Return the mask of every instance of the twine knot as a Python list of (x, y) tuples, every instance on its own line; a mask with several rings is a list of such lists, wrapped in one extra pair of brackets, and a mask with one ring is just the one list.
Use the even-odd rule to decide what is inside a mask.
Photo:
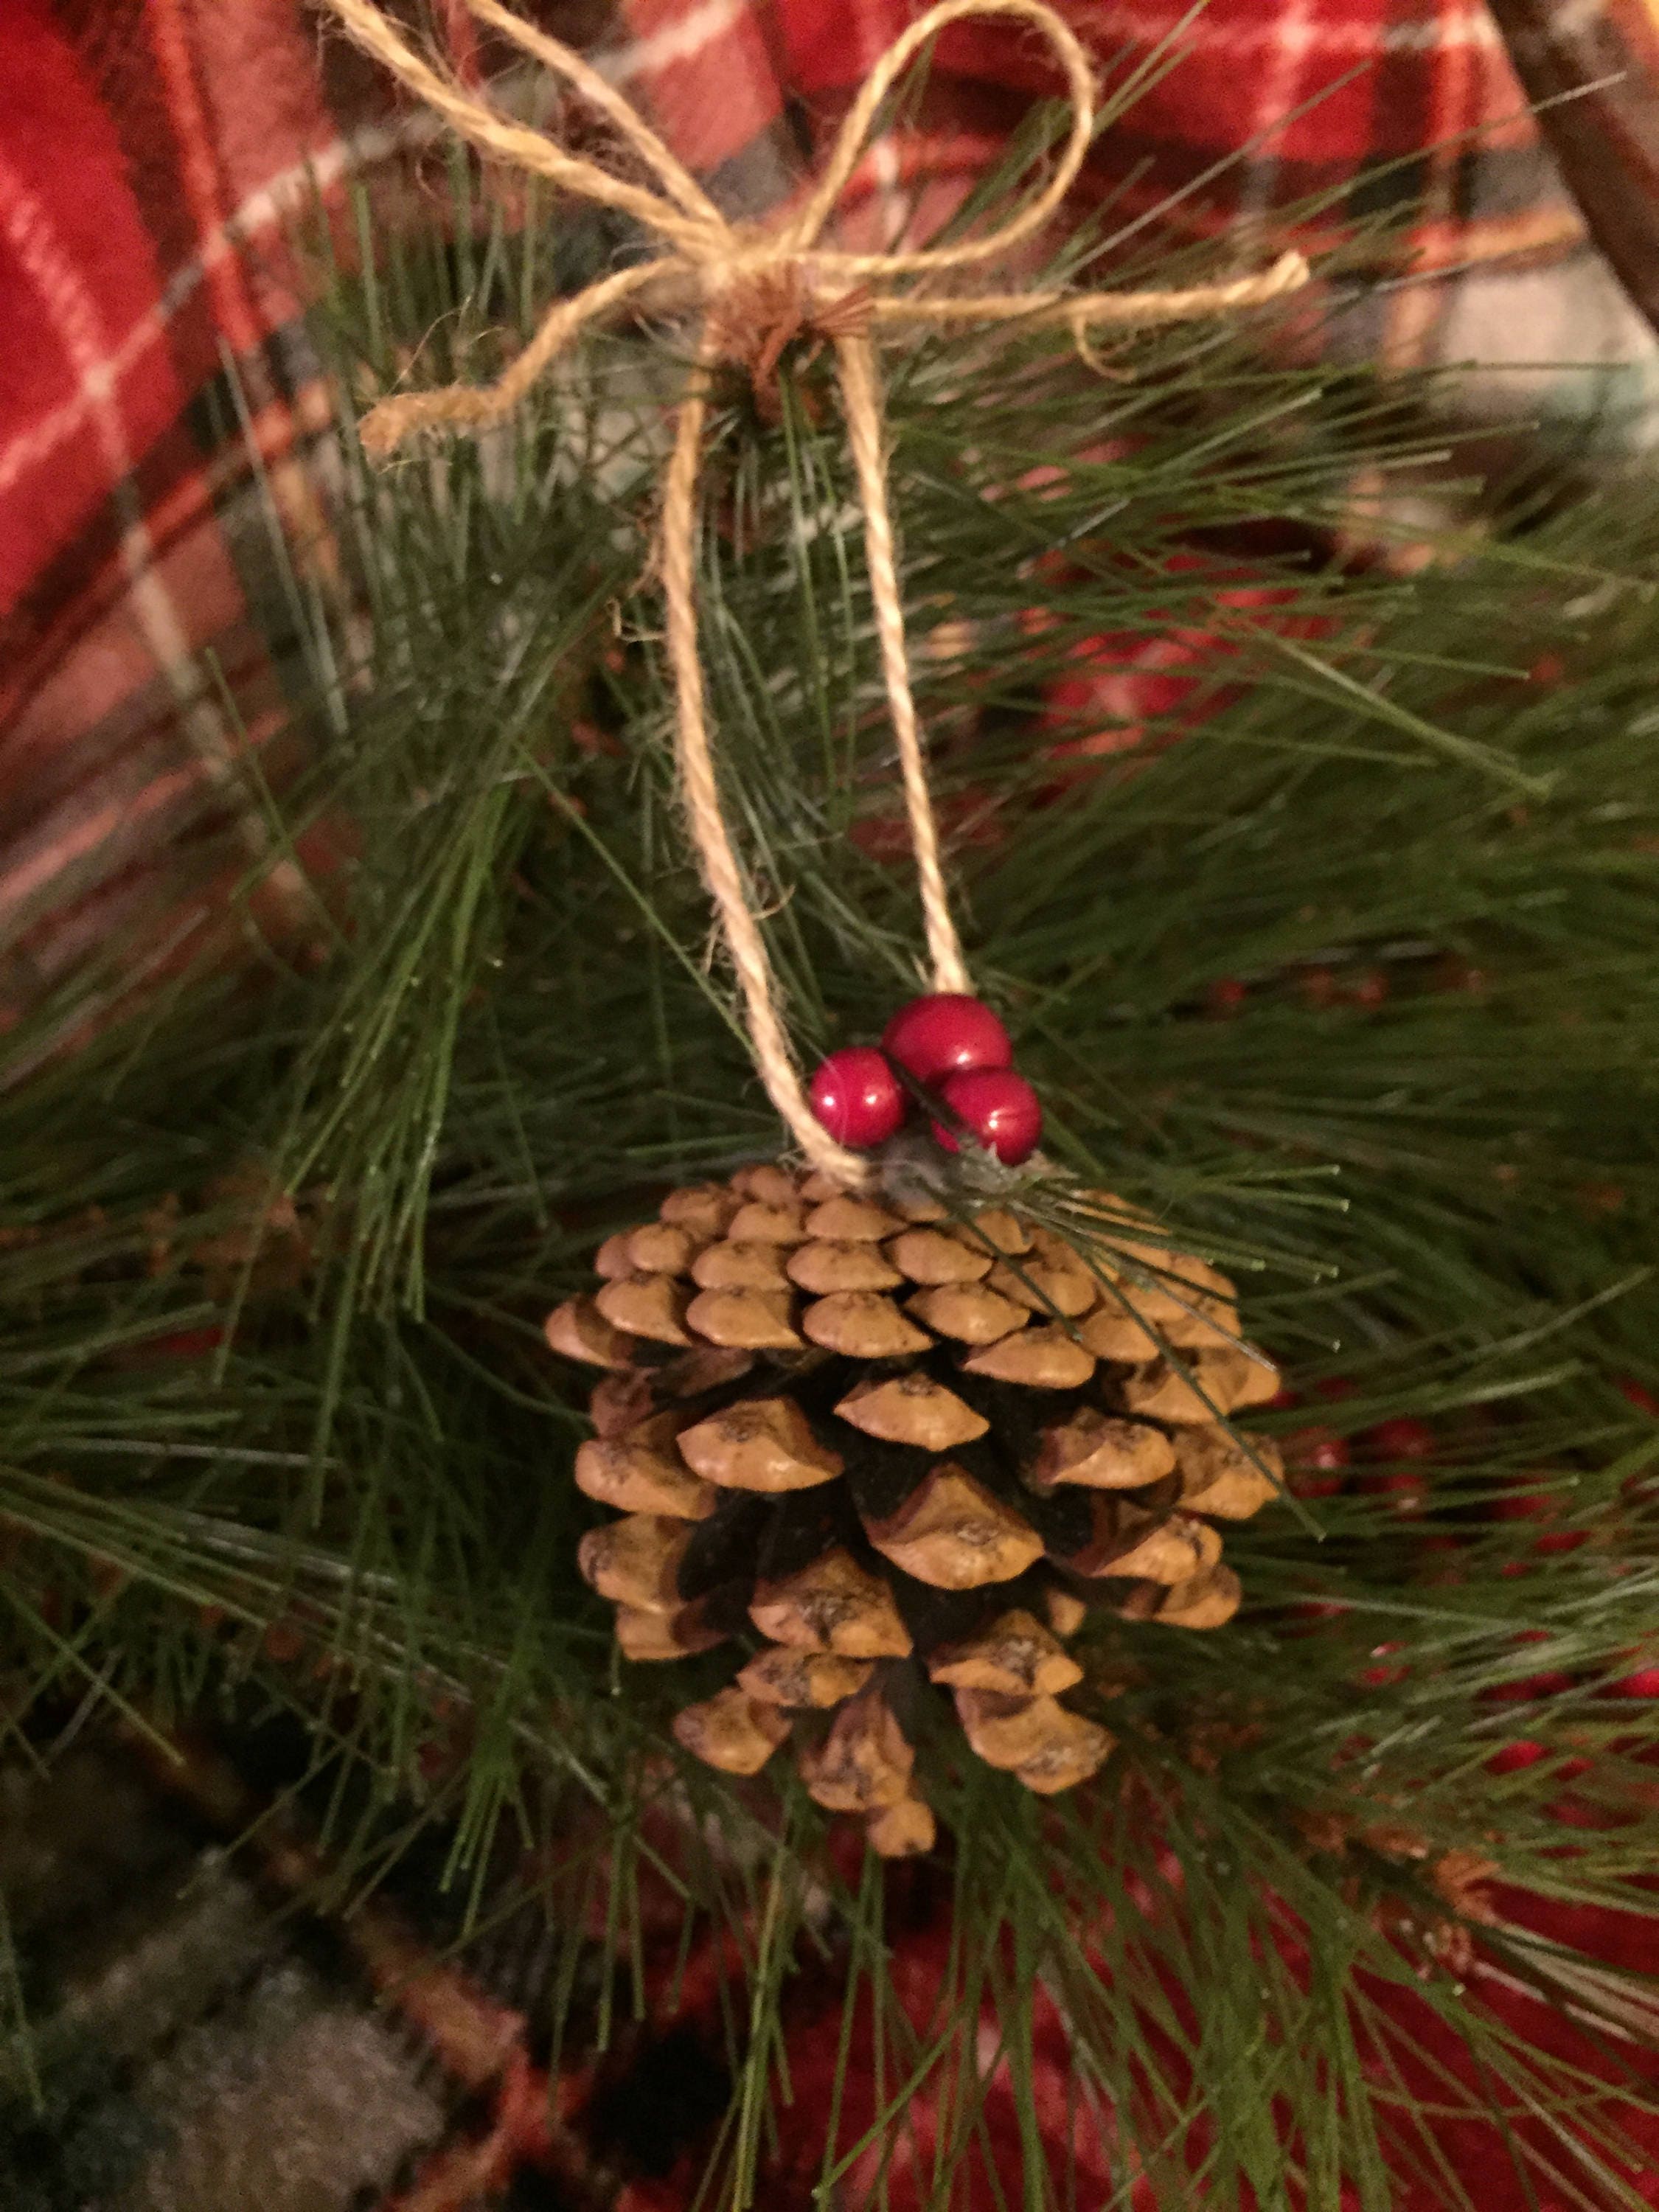
[[(729, 221), (643, 118), (579, 54), (493, 0), (463, 0), (468, 11), (582, 95), (655, 180), (643, 185), (516, 122), (417, 52), (374, 0), (319, 0), (368, 53), (489, 158), (630, 216), (660, 240), (662, 250), (555, 302), (522, 351), (493, 385), (394, 394), (378, 403), (359, 426), (364, 451), (382, 459), (422, 429), (478, 432), (504, 420), (583, 329), (619, 313), (691, 309), (700, 322), (694, 362), (663, 480), (660, 567), (677, 708), (677, 760), (692, 834), (742, 992), (749, 1042), (767, 1092), (811, 1164), (851, 1188), (869, 1179), (870, 1163), (832, 1140), (812, 1114), (784, 1029), (763, 936), (719, 804), (697, 637), (695, 562), (698, 485), (712, 368), (732, 362), (747, 369), (763, 412), (778, 408), (777, 371), (785, 349), (799, 336), (832, 347), (861, 505), (877, 637), (903, 783), (934, 989), (951, 993), (972, 988), (951, 914), (910, 682), (887, 486), (876, 338), (883, 329), (1012, 325), (1064, 326), (1084, 353), (1095, 329), (1147, 327), (1238, 312), (1295, 291), (1310, 280), (1304, 258), (1291, 252), (1262, 273), (1189, 289), (1112, 293), (1036, 289), (942, 296), (926, 290), (925, 279), (1006, 257), (1056, 215), (1085, 159), (1097, 113), (1092, 68), (1080, 41), (1046, 0), (939, 0), (903, 32), (870, 70), (803, 204), (766, 226)], [(967, 17), (1012, 19), (1040, 33), (1066, 81), (1070, 126), (1046, 179), (1023, 204), (989, 229), (950, 242), (868, 253), (822, 243), (884, 100), (919, 50), (950, 24)]]
[(815, 358), (824, 344), (867, 335), (872, 323), (872, 295), (867, 284), (828, 293), (817, 289), (810, 260), (774, 254), (738, 268), (709, 293), (704, 325), (709, 359), (742, 367), (749, 377), (757, 409), (764, 420), (775, 422), (782, 414), (777, 374), (784, 353), (799, 339), (810, 341), (805, 364)]

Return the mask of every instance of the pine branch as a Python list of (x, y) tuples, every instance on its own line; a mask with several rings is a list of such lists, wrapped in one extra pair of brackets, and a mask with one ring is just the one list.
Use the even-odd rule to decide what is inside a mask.
[[(346, 433), (337, 541), (349, 589), (323, 595), (295, 550), (270, 622), (299, 638), (295, 724), (313, 765), (265, 803), (277, 852), (348, 845), (301, 950), (267, 946), (259, 979), (75, 977), (15, 1035), (0, 1103), (0, 1492), (9, 1742), (29, 1756), (95, 1709), (153, 1728), (221, 1699), (300, 1715), (346, 1890), (371, 1888), (425, 1823), (441, 1826), (477, 1924), (517, 1902), (493, 1888), (496, 1838), (519, 1827), (565, 1854), (549, 1910), (606, 1899), (604, 1989), (635, 1971), (642, 1865), (741, 1945), (749, 1985), (730, 1996), (734, 2110), (716, 2162), (726, 2203), (743, 2202), (788, 2125), (786, 2021), (817, 1955), (848, 1992), (824, 2185), (896, 2159), (925, 2091), (937, 2126), (923, 2191), (942, 2209), (985, 2148), (999, 2081), (1015, 2100), (1032, 2205), (1067, 2201), (1040, 2153), (1032, 2045), (1054, 2007), (1124, 2203), (1143, 2172), (1167, 2199), (1389, 2203), (1400, 2171), (1467, 2202), (1435, 2139), (1443, 2117), (1498, 2109), (1536, 2191), (1630, 2204), (1613, 2103), (1652, 2035), (1649, 1990), (1489, 1917), (1492, 1881), (1567, 1902), (1644, 1908), (1652, 1703), (1620, 1692), (1648, 1654), (1655, 1596), (1654, 1419), (1620, 1385), (1656, 1387), (1652, 695), (1659, 649), (1650, 502), (1492, 486), (1421, 566), (1353, 551), (1355, 481), (1418, 472), (1448, 442), (1435, 385), (1274, 366), (1246, 331), (1138, 335), (1099, 381), (1046, 337), (931, 344), (893, 366), (890, 416), (915, 670), (975, 970), (1046, 1097), (1056, 1156), (1245, 1274), (1249, 1331), (1291, 1363), (1299, 1401), (1259, 1420), (1290, 1452), (1310, 1429), (1352, 1458), (1345, 1487), (1238, 1532), (1249, 1609), (1214, 1639), (1115, 1622), (1088, 1644), (1090, 1703), (1121, 1741), (1098, 1788), (1043, 1808), (936, 1735), (919, 1747), (951, 1844), (951, 1936), (931, 2004), (908, 2014), (884, 1987), (888, 1902), (873, 1869), (839, 1872), (817, 1810), (788, 1775), (765, 1813), (670, 1747), (665, 1723), (706, 1667), (623, 1668), (573, 1556), (589, 1511), (568, 1479), (581, 1418), (538, 1333), (593, 1244), (669, 1183), (775, 1149), (679, 830), (648, 558), (651, 486), (678, 366), (648, 333), (597, 342), (507, 435), (368, 477)], [(872, 1033), (914, 983), (916, 936), (846, 458), (819, 363), (791, 357), (775, 423), (735, 381), (720, 391), (703, 536), (703, 640), (728, 806), (805, 1051)], [(477, 373), (507, 321), (603, 264), (613, 235), (490, 210), (337, 272), (319, 338), (354, 400), (403, 374)], [(1546, 2065), (1488, 2004), (1477, 1960), (1573, 2007), (1585, 2051)], [(688, 1807), (671, 1864), (648, 1815)], [(1401, 2017), (1444, 2032), (1421, 2071)], [(1426, 1425), (1426, 1461), (1389, 1445), (1401, 1419)], [(578, 2034), (573, 1948), (555, 2038)], [(1004, 2070), (978, 2063), (980, 2019), (994, 2020)], [(1594, 1813), (1562, 1848), (1565, 1792)]]

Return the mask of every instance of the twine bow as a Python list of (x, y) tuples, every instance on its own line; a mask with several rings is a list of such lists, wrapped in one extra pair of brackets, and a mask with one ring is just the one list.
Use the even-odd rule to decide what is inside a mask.
[[(663, 252), (617, 270), (552, 306), (523, 350), (495, 384), (394, 395), (377, 404), (360, 426), (365, 450), (383, 458), (423, 429), (480, 432), (505, 420), (580, 331), (623, 308), (690, 309), (700, 317), (693, 374), (680, 403), (663, 485), (660, 562), (667, 649), (675, 684), (677, 763), (694, 839), (743, 996), (749, 1043), (768, 1094), (812, 1165), (851, 1188), (868, 1181), (869, 1162), (832, 1139), (813, 1115), (787, 1042), (765, 945), (719, 804), (698, 644), (695, 581), (696, 500), (713, 366), (735, 357), (764, 377), (793, 331), (809, 328), (832, 344), (860, 497), (880, 659), (901, 769), (934, 989), (955, 993), (972, 988), (949, 904), (909, 677), (883, 448), (880, 386), (873, 331), (1022, 322), (1067, 327), (1080, 347), (1091, 329), (1141, 327), (1205, 319), (1263, 304), (1303, 287), (1310, 271), (1294, 251), (1257, 276), (1185, 289), (1096, 294), (1041, 289), (935, 297), (899, 284), (999, 259), (1053, 217), (1083, 166), (1097, 113), (1093, 74), (1085, 48), (1046, 0), (939, 0), (902, 33), (872, 67), (839, 131), (824, 168), (799, 210), (764, 227), (729, 221), (639, 114), (579, 54), (492, 0), (463, 0), (470, 13), (545, 67), (602, 113), (657, 180), (653, 189), (568, 152), (544, 133), (514, 122), (422, 57), (371, 0), (321, 0), (359, 45), (486, 155), (631, 217), (663, 241)], [(1066, 77), (1072, 118), (1065, 145), (1042, 187), (1000, 225), (972, 238), (905, 251), (855, 253), (820, 244), (883, 101), (918, 51), (950, 24), (966, 17), (1012, 19), (1041, 33)]]

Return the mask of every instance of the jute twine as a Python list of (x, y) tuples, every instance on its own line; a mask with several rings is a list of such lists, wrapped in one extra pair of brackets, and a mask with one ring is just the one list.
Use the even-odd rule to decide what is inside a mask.
[[(880, 660), (902, 774), (934, 990), (960, 993), (972, 988), (950, 908), (911, 684), (888, 494), (876, 332), (887, 329), (1019, 323), (1068, 327), (1080, 348), (1092, 330), (1147, 327), (1223, 315), (1261, 305), (1303, 287), (1310, 271), (1294, 251), (1257, 276), (1185, 289), (1110, 293), (1031, 289), (935, 297), (899, 284), (998, 259), (1051, 220), (1081, 169), (1096, 125), (1094, 76), (1083, 46), (1046, 0), (939, 0), (901, 34), (872, 68), (803, 206), (765, 227), (728, 221), (641, 117), (579, 54), (492, 0), (464, 0), (471, 15), (545, 67), (601, 113), (655, 179), (657, 189), (617, 175), (506, 116), (412, 46), (373, 0), (320, 0), (362, 47), (489, 158), (633, 217), (665, 248), (554, 303), (520, 354), (495, 384), (393, 395), (374, 406), (360, 428), (366, 451), (384, 458), (422, 430), (477, 433), (503, 422), (579, 332), (621, 310), (690, 311), (699, 319), (693, 362), (663, 480), (659, 562), (677, 709), (676, 758), (691, 833), (740, 988), (751, 1052), (769, 1096), (811, 1164), (850, 1188), (869, 1180), (870, 1162), (832, 1139), (813, 1115), (789, 1045), (765, 944), (719, 801), (698, 642), (696, 583), (697, 497), (713, 368), (737, 359), (764, 378), (791, 336), (807, 331), (831, 343), (860, 496)], [(981, 235), (907, 251), (854, 253), (819, 244), (884, 100), (919, 50), (948, 26), (966, 17), (1012, 19), (1039, 33), (1060, 65), (1068, 89), (1070, 131), (1045, 183), (1009, 218)]]

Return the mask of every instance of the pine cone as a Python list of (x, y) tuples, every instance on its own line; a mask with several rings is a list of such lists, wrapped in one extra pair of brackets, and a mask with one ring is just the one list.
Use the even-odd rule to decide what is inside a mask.
[(1253, 1515), (1275, 1486), (1214, 1415), (1263, 1401), (1278, 1388), (1273, 1369), (1239, 1348), (1232, 1285), (1198, 1258), (1128, 1244), (1129, 1273), (1090, 1266), (1062, 1237), (995, 1206), (955, 1224), (940, 1206), (857, 1198), (776, 1165), (672, 1193), (655, 1221), (609, 1238), (595, 1256), (603, 1286), (556, 1310), (545, 1327), (554, 1350), (608, 1370), (591, 1399), (597, 1436), (578, 1451), (578, 1486), (624, 1516), (582, 1538), (581, 1571), (617, 1608), (617, 1639), (630, 1659), (673, 1660), (738, 1637), (763, 1639), (730, 1686), (677, 1717), (678, 1741), (716, 1768), (752, 1774), (793, 1735), (807, 1790), (826, 1808), (863, 1815), (874, 1848), (890, 1855), (929, 1848), (933, 1817), (913, 1788), (913, 1750), (902, 1724), (933, 1683), (947, 1687), (974, 1752), (1045, 1794), (1094, 1773), (1112, 1748), (1109, 1733), (1059, 1702), (1082, 1672), (1063, 1644), (1095, 1601), (1130, 1619), (1205, 1629), (1231, 1619), (1241, 1595), (1214, 1523)]

